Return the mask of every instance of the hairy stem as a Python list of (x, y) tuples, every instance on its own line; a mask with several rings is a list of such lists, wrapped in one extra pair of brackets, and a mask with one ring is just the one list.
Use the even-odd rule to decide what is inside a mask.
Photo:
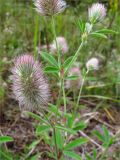
[(64, 85), (65, 87), (64, 82), (64, 78), (62, 81), (62, 87), (63, 95), (64, 107), (64, 115), (65, 115), (67, 111), (66, 106), (67, 106), (66, 101), (66, 99), (65, 89)]
[(77, 102), (75, 109), (75, 114), (77, 110), (78, 109), (79, 103), (81, 96), (82, 90), (86, 79), (87, 73), (88, 75), (89, 70), (87, 70), (83, 78), (82, 83), (80, 88), (78, 97)]
[(55, 146), (56, 156), (56, 160), (58, 160), (58, 151), (56, 138), (56, 130), (54, 126), (53, 128), (53, 134)]
[(81, 43), (78, 49), (73, 57), (71, 61), (66, 69), (65, 73), (67, 73), (70, 68), (77, 59), (78, 56), (80, 51), (82, 48), (84, 44), (84, 42), (81, 42)]
[[(56, 39), (57, 35), (56, 37), (56, 32), (55, 25), (54, 16), (52, 16), (52, 20), (53, 32), (56, 45), (57, 49), (58, 57), (58, 63), (60, 71), (60, 76), (59, 74), (60, 78), (60, 89), (58, 99), (58, 103), (60, 98), (61, 92), (63, 92), (64, 106), (64, 111), (66, 114), (66, 98), (65, 93), (64, 80), (64, 75), (61, 75), (61, 55), (58, 44)], [(59, 104), (60, 106), (60, 103)]]
[(61, 67), (61, 56), (59, 48), (56, 37), (57, 37), (56, 34), (55, 23), (54, 16), (52, 16), (52, 25), (54, 37), (57, 49), (58, 57), (58, 63), (60, 69)]
[(34, 58), (37, 59), (38, 58), (37, 51), (36, 47), (38, 42), (38, 37), (39, 33), (38, 35), (39, 31), (39, 16), (36, 16), (35, 21), (35, 25), (34, 38)]

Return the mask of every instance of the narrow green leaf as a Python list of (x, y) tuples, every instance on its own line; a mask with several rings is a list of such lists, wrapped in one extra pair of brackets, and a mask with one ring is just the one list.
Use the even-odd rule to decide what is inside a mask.
[(83, 95), (80, 97), (84, 98), (88, 97), (91, 98), (89, 97), (94, 98), (96, 98), (100, 99), (107, 100), (120, 103), (120, 100), (117, 100), (114, 96), (113, 98), (109, 97), (107, 97), (99, 95)]
[(74, 130), (78, 131), (81, 130), (85, 129), (86, 127), (87, 126), (85, 122), (81, 121), (82, 122), (78, 122), (73, 129)]
[[(67, 124), (69, 128), (72, 128), (74, 124), (75, 120), (75, 119), (74, 115), (72, 115), (68, 117), (67, 120)], [(73, 128), (73, 130), (74, 130), (74, 129)]]
[(56, 115), (57, 113), (60, 117), (62, 115), (62, 111), (61, 111), (57, 108), (58, 107), (54, 105), (49, 103), (48, 106), (49, 104), (49, 111), (55, 114)]
[(108, 129), (104, 126), (103, 127), (104, 137), (108, 143), (110, 137)]
[(56, 67), (49, 66), (45, 68), (44, 72), (49, 73), (59, 73), (59, 69)]
[(93, 160), (91, 156), (87, 153), (86, 154), (86, 160)]
[(108, 129), (104, 126), (103, 127), (104, 137), (104, 141), (103, 145), (105, 148), (109, 147), (110, 144), (111, 146), (112, 138), (110, 136)]
[(107, 36), (106, 35), (102, 33), (92, 32), (91, 35), (95, 37), (107, 39)]
[(104, 136), (102, 134), (101, 135), (99, 131), (95, 130), (94, 132), (93, 130), (93, 133), (100, 141), (104, 142)]
[(72, 141), (63, 148), (66, 150), (68, 150), (74, 148), (78, 146), (80, 146), (88, 142), (88, 139), (82, 137), (77, 139), (76, 139)]
[(96, 31), (97, 33), (108, 34), (117, 34), (119, 33), (115, 31), (110, 29), (103, 29)]
[(40, 140), (35, 140), (37, 141), (34, 141), (30, 144), (29, 149), (34, 149), (32, 148), (36, 147), (36, 145), (40, 143)]
[(39, 135), (44, 132), (48, 131), (51, 127), (48, 125), (38, 125), (36, 129), (36, 135)]
[(85, 30), (85, 22), (81, 21), (83, 20), (78, 20), (76, 23), (76, 25), (79, 29), (82, 34)]
[(65, 61), (63, 65), (64, 69), (68, 68), (68, 67), (71, 62), (73, 58), (73, 56), (72, 56), (67, 59)]
[(65, 131), (72, 134), (76, 134), (76, 131), (72, 130), (73, 129), (65, 128), (66, 127), (56, 125), (55, 128)]
[(93, 156), (94, 160), (96, 160), (97, 156), (97, 151), (95, 147), (93, 150)]
[(73, 160), (82, 160), (82, 159), (79, 155), (74, 152), (69, 151), (65, 151), (63, 152), (65, 156), (70, 157), (75, 159)]
[(56, 140), (58, 148), (62, 150), (64, 142), (64, 137), (63, 139), (61, 130), (57, 129), (56, 130)]
[[(5, 158), (3, 160), (13, 160), (13, 157), (10, 155), (6, 153), (5, 153), (3, 151), (1, 151), (1, 149), (0, 149), (0, 159), (2, 155), (2, 157)], [(2, 159), (1, 159), (2, 160)]]
[(76, 80), (80, 77), (78, 76), (70, 76), (66, 77), (66, 80)]
[(49, 123), (38, 115), (31, 112), (26, 111), (26, 115), (27, 114), (33, 118), (41, 122), (45, 122), (44, 123), (49, 125)]
[(56, 60), (53, 55), (49, 54), (51, 53), (42, 52), (41, 54), (42, 58), (52, 65), (58, 67), (57, 61)]
[(0, 144), (3, 143), (9, 142), (13, 141), (13, 138), (9, 136), (0, 136)]

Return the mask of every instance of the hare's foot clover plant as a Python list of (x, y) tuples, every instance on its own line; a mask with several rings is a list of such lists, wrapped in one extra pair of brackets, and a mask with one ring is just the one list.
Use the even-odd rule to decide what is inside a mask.
[[(97, 159), (97, 148), (93, 152), (93, 156), (86, 153), (86, 157), (83, 158), (81, 153), (75, 152), (75, 148), (84, 145), (90, 141), (96, 146), (100, 146), (99, 144), (85, 134), (84, 130), (87, 126), (87, 122), (79, 121), (78, 110), (80, 106), (80, 100), (84, 84), (87, 76), (90, 71), (99, 69), (99, 60), (95, 58), (90, 59), (86, 64), (86, 70), (83, 75), (79, 67), (73, 67), (79, 55), (82, 48), (87, 46), (87, 42), (89, 41), (89, 37), (94, 37), (107, 38), (106, 33), (110, 33), (114, 31), (103, 28), (100, 30), (94, 30), (94, 26), (104, 20), (106, 13), (106, 9), (104, 5), (99, 3), (93, 4), (88, 10), (88, 22), (83, 22), (82, 20), (78, 19), (76, 24), (79, 29), (81, 34), (79, 47), (73, 55), (63, 61), (62, 57), (70, 50), (66, 41), (64, 37), (57, 37), (55, 19), (57, 15), (65, 10), (67, 6), (66, 2), (63, 0), (35, 0), (36, 11), (47, 19), (51, 19), (52, 27), (54, 38), (53, 44), (50, 45), (50, 53), (42, 52), (41, 51), (40, 55), (49, 65), (42, 72), (41, 63), (35, 58), (38, 56), (26, 55), (22, 55), (16, 58), (14, 62), (14, 66), (12, 69), (12, 77), (13, 83), (12, 87), (15, 98), (19, 103), (20, 109), (26, 111), (26, 113), (34, 118), (41, 123), (35, 125), (35, 133), (39, 140), (42, 136), (44, 142), (51, 148), (45, 153), (50, 157), (57, 160), (66, 160), (70, 157), (76, 160), (84, 160), (82, 159), (90, 160)], [(44, 76), (44, 72), (52, 75), (50, 76), (57, 76), (58, 82), (55, 84), (60, 84), (59, 89), (59, 93), (58, 98), (54, 104), (50, 104), (50, 91), (48, 82)], [(97, 132), (93, 132), (103, 143), (99, 149), (104, 153), (110, 145), (112, 141), (107, 128), (103, 127), (103, 135)], [(79, 95), (74, 100), (75, 105), (72, 111), (68, 111), (68, 100), (65, 88), (74, 92)], [(29, 111), (37, 111), (38, 114), (33, 113)], [(61, 109), (62, 104), (64, 104), (64, 109)], [(83, 134), (79, 137), (79, 131)], [(34, 148), (35, 146), (39, 143), (35, 143)], [(79, 93), (75, 91), (78, 89)], [(51, 132), (51, 137), (49, 135)], [(54, 54), (51, 53), (52, 51)]]

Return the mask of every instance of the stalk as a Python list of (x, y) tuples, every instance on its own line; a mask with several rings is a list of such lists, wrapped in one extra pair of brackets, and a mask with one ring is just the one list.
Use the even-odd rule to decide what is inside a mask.
[[(52, 16), (52, 25), (54, 37), (57, 49), (58, 57), (58, 65), (61, 73), (61, 55), (58, 44), (56, 38), (57, 37), (56, 34), (55, 23), (54, 16)], [(62, 91), (63, 95), (64, 105), (64, 114), (66, 114), (66, 97), (65, 93), (64, 80), (64, 73), (62, 76), (60, 72), (60, 89), (58, 99), (58, 103), (59, 101), (59, 99)], [(59, 104), (60, 106), (60, 103)]]
[(57, 37), (56, 34), (55, 23), (54, 16), (52, 16), (52, 25), (54, 37), (57, 49), (58, 57), (58, 63), (60, 69), (61, 67), (61, 56), (59, 48), (56, 37)]
[(54, 126), (53, 128), (53, 132), (54, 136), (53, 134), (55, 146), (56, 156), (56, 160), (58, 160), (58, 151), (56, 138), (56, 131)]
[(76, 105), (74, 113), (76, 113), (77, 109), (78, 109), (79, 103), (81, 96), (81, 95), (83, 88), (86, 78), (87, 74), (88, 74), (89, 70), (87, 70), (83, 78), (82, 83), (80, 88), (78, 97), (77, 101), (77, 105)]
[(38, 40), (39, 26), (39, 18), (40, 17), (36, 16), (35, 21), (35, 25), (34, 38), (34, 58), (37, 59), (37, 57), (38, 57), (36, 48)]
[(77, 59), (78, 55), (84, 44), (84, 42), (81, 42), (81, 43), (78, 49), (73, 57), (71, 61), (66, 69), (65, 74), (67, 73), (69, 69), (72, 65)]

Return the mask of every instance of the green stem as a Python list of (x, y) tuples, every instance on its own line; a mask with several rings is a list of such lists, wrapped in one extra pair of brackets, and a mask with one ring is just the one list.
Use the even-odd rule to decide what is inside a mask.
[(71, 61), (66, 69), (65, 73), (67, 73), (69, 69), (72, 65), (77, 59), (78, 55), (84, 44), (84, 42), (81, 42), (81, 43), (78, 49), (73, 57)]
[[(81, 42), (81, 43), (78, 49), (72, 59), (65, 72), (65, 75), (69, 69), (77, 59), (78, 55), (84, 44), (84, 42)], [(66, 114), (66, 100), (65, 91), (63, 85), (64, 87), (64, 80), (63, 78), (62, 88), (63, 92), (64, 106), (64, 114)], [(76, 106), (76, 108), (77, 108), (77, 107)]]
[(67, 106), (66, 101), (65, 89), (64, 84), (64, 78), (62, 81), (62, 88), (63, 94), (64, 106), (64, 116), (66, 114), (67, 110), (66, 111)]
[[(56, 37), (57, 37), (56, 34), (55, 23), (54, 16), (50, 17), (52, 18), (52, 26), (54, 38), (56, 44), (58, 57), (58, 64), (60, 70), (61, 67), (61, 58), (58, 45)], [(57, 102), (57, 107), (56, 120), (57, 122), (57, 118), (58, 108), (60, 105), (60, 101), (59, 101), (61, 94), (61, 89), (62, 91), (61, 87), (61, 83), (62, 83), (60, 78), (60, 88), (58, 97)]]
[(36, 48), (38, 40), (38, 37), (39, 33), (38, 35), (39, 31), (39, 16), (37, 15), (35, 19), (35, 25), (34, 38), (34, 58), (37, 59), (38, 55), (37, 57), (37, 52)]
[(54, 136), (53, 134), (55, 146), (56, 156), (56, 160), (58, 160), (58, 151), (56, 138), (56, 131), (54, 126), (53, 128), (53, 132)]
[(75, 112), (74, 112), (75, 114), (78, 108), (79, 104), (79, 103), (81, 96), (81, 95), (83, 88), (86, 78), (87, 75), (89, 71), (88, 69), (84, 76), (82, 82), (79, 92), (78, 99), (77, 100), (77, 104), (75, 108)]
[[(54, 16), (52, 16), (52, 20), (53, 32), (56, 45), (57, 49), (58, 57), (58, 63), (60, 71), (61, 71), (61, 55), (58, 44), (56, 38), (56, 34), (55, 25)], [(63, 92), (64, 106), (64, 113), (66, 113), (66, 98), (65, 93), (64, 80), (64, 75), (62, 76), (60, 72), (60, 89), (58, 99), (58, 103), (60, 98), (59, 96), (61, 95), (61, 90)], [(60, 106), (60, 103), (59, 104)]]
[(50, 120), (49, 120), (44, 112), (44, 111), (41, 110), (42, 113), (46, 119), (48, 123), (48, 125), (50, 125), (51, 126), (53, 131), (53, 135), (55, 146), (55, 150), (56, 160), (58, 160), (58, 151), (56, 137), (56, 131), (54, 126), (51, 121), (50, 123)]
[(54, 38), (56, 44), (58, 56), (58, 63), (60, 69), (61, 67), (61, 57), (59, 48), (56, 37), (57, 37), (56, 34), (55, 23), (54, 16), (52, 16), (52, 26), (53, 30)]
[[(52, 16), (52, 25), (54, 37), (57, 49), (58, 59), (58, 64), (60, 71), (61, 69), (61, 57), (60, 53), (59, 48), (56, 37), (58, 36), (56, 36), (56, 32), (55, 25), (54, 16)], [(56, 137), (56, 131), (54, 125), (53, 128), (53, 135), (54, 133), (53, 137), (54, 135), (54, 139), (56, 154), (56, 160), (58, 160), (58, 151)], [(60, 76), (60, 89), (58, 98), (60, 98), (61, 92), (62, 88), (61, 90), (62, 86), (62, 79)], [(57, 120), (58, 106), (57, 104), (57, 109), (56, 118), (56, 122)]]

